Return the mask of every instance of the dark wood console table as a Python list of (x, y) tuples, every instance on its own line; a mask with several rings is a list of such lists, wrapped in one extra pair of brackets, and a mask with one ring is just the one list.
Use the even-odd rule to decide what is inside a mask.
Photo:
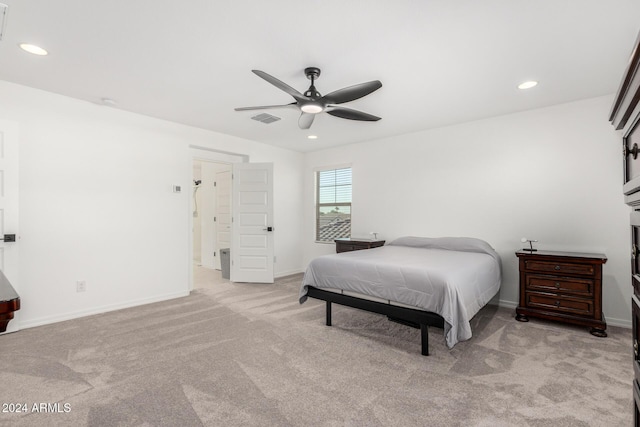
[(20, 297), (2, 271), (0, 271), (0, 332), (5, 332), (9, 321), (14, 318), (14, 312), (20, 309)]

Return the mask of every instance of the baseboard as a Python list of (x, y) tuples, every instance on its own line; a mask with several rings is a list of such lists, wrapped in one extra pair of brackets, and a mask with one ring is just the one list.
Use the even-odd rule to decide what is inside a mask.
[[(608, 326), (613, 326), (625, 328), (629, 329), (632, 328), (632, 321), (625, 319), (613, 318), (604, 316)], [(489, 304), (497, 305), (503, 308), (514, 309), (518, 306), (517, 302), (506, 300), (502, 300), (496, 301), (492, 300)]]
[(274, 277), (275, 279), (279, 279), (284, 277), (293, 275), (298, 274), (300, 274), (304, 272), (304, 270), (297, 270), (299, 269), (295, 270), (280, 272), (274, 273)]
[(632, 328), (632, 322), (629, 320), (615, 318), (605, 317), (606, 322), (608, 326), (613, 326), (625, 328), (630, 329)]
[(500, 307), (504, 308), (515, 309), (518, 305), (518, 303), (513, 301), (503, 300), (499, 300), (498, 299), (497, 304), (493, 301), (489, 303), (496, 305), (498, 305)]
[(20, 328), (25, 329), (59, 322), (103, 313), (128, 308), (169, 300), (182, 297), (188, 296), (190, 292), (186, 290), (184, 291), (160, 295), (153, 297), (127, 301), (125, 302), (95, 307), (89, 309), (39, 318), (31, 320), (20, 320)]

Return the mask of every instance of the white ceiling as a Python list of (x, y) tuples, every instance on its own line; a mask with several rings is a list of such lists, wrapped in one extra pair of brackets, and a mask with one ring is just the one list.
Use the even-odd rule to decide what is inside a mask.
[[(9, 6), (4, 36), (0, 44), (0, 79), (96, 103), (105, 97), (115, 100), (118, 108), (303, 152), (411, 132), (614, 93), (618, 85), (640, 26), (640, 0), (270, 0), (185, 0), (181, 1), (153, 0), (0, 0)], [(320, 114), (309, 131), (297, 127), (298, 111), (288, 109), (267, 111), (283, 119), (268, 125), (249, 119), (258, 112), (236, 112), (233, 107), (293, 103), (292, 97), (251, 73), (252, 68), (264, 71), (304, 93), (309, 84), (302, 70), (311, 65), (323, 69), (316, 86), (322, 94), (370, 80), (381, 80), (383, 88), (345, 106), (383, 117), (379, 122), (357, 122)], [(46, 58), (28, 54), (16, 47), (21, 41), (37, 44), (51, 52)], [(515, 86), (529, 78), (541, 82), (536, 88), (521, 92)], [(309, 134), (319, 135), (316, 141), (306, 139)]]

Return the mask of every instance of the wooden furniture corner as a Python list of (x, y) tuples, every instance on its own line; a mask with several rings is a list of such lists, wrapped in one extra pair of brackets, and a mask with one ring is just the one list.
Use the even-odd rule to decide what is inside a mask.
[(364, 239), (344, 238), (334, 239), (336, 246), (336, 253), (368, 249), (384, 246), (386, 240), (372, 240)]
[(0, 271), (0, 332), (5, 332), (8, 324), (14, 317), (14, 312), (20, 309), (20, 297), (2, 271)]
[(527, 322), (529, 316), (591, 327), (590, 333), (599, 337), (606, 337), (606, 323), (602, 309), (602, 266), (608, 259), (602, 254), (544, 251), (535, 251), (520, 250), (515, 253), (519, 259), (520, 292), (519, 305), (516, 309), (516, 320)]

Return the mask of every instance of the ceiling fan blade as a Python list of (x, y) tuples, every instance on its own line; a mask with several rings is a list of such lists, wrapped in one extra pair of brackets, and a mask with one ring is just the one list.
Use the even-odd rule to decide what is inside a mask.
[(285, 83), (263, 71), (259, 70), (252, 70), (252, 72), (273, 85), (289, 94), (298, 101), (303, 100), (308, 100), (308, 98), (298, 91)]
[(250, 107), (242, 107), (236, 108), (233, 110), (238, 111), (261, 110), (268, 109), (276, 109), (283, 108), (294, 107), (298, 104), (294, 102), (294, 103), (279, 105), (260, 106)]
[(377, 121), (382, 118), (356, 110), (344, 107), (333, 106), (329, 105), (325, 111), (329, 114), (336, 117), (353, 120), (364, 121)]
[(300, 129), (309, 129), (311, 126), (314, 120), (315, 116), (315, 114), (307, 113), (302, 112), (302, 113), (299, 119), (298, 124)]
[(323, 98), (327, 103), (336, 104), (340, 104), (358, 99), (367, 95), (382, 87), (382, 83), (377, 80), (355, 85), (334, 91), (324, 96)]

